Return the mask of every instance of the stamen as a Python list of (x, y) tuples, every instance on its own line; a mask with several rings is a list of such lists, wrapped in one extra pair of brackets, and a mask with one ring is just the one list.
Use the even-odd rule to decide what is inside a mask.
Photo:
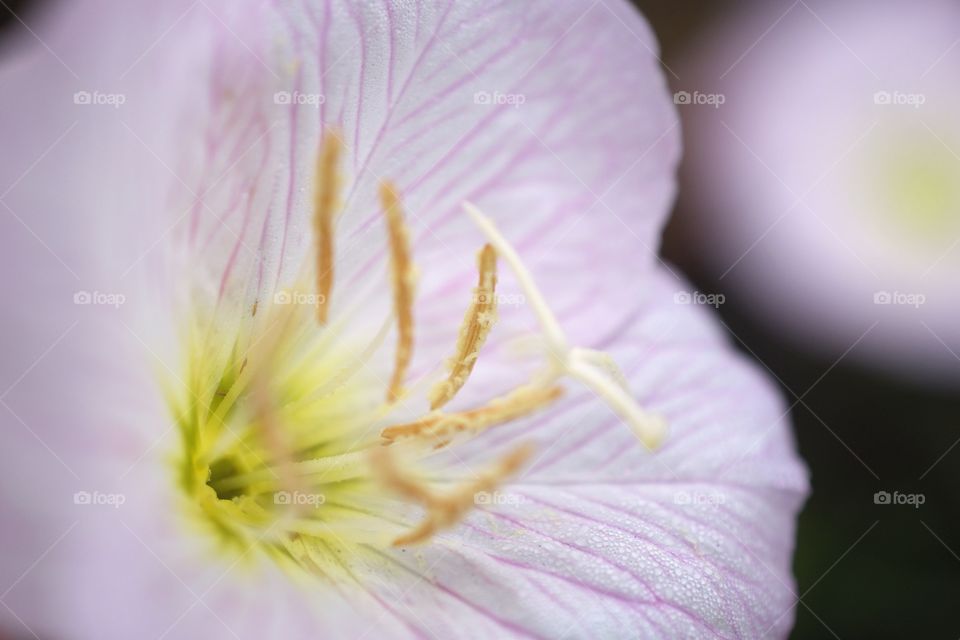
[(478, 493), (492, 491), (510, 476), (514, 475), (533, 453), (532, 445), (525, 444), (519, 446), (498, 461), (493, 467), (482, 473), (473, 481), (466, 483), (446, 494), (437, 494), (425, 482), (411, 478), (400, 471), (389, 448), (381, 448), (373, 451), (371, 456), (374, 470), (384, 485), (403, 497), (422, 504), (426, 510), (426, 516), (419, 526), (393, 541), (393, 546), (407, 546), (424, 542), (441, 530), (456, 525), (473, 506)]
[(340, 181), (337, 171), (342, 145), (339, 135), (331, 130), (326, 130), (318, 156), (314, 200), (314, 228), (316, 248), (316, 287), (318, 296), (317, 319), (322, 326), (327, 321), (330, 297), (334, 280), (334, 231), (333, 226), (336, 208), (339, 202)]
[(388, 181), (381, 184), (380, 196), (388, 227), (394, 297), (394, 311), (397, 319), (398, 337), (394, 371), (389, 386), (387, 397), (388, 402), (395, 402), (403, 393), (402, 383), (407, 369), (412, 358), (414, 336), (413, 331), (413, 310), (416, 276), (411, 256), (408, 230), (404, 222), (401, 204), (396, 188)]
[(478, 256), (479, 282), (473, 293), (473, 299), (467, 310), (460, 328), (455, 355), (449, 362), (449, 378), (435, 385), (430, 393), (430, 405), (433, 410), (438, 409), (451, 400), (465, 384), (474, 367), (480, 351), (496, 319), (496, 300), (495, 296), (496, 278), (496, 253), (492, 245), (486, 244)]
[(557, 357), (564, 357), (568, 352), (567, 339), (555, 317), (535, 284), (531, 275), (515, 250), (497, 229), (493, 222), (476, 207), (468, 202), (464, 202), (463, 207), (477, 225), (484, 233), (499, 255), (505, 259), (513, 271), (529, 303), (537, 316), (545, 335)]
[(632, 431), (648, 448), (652, 449), (659, 445), (667, 428), (663, 418), (646, 413), (629, 394), (622, 376), (612, 360), (593, 350), (569, 348), (567, 339), (529, 272), (514, 249), (497, 229), (493, 222), (471, 203), (463, 202), (464, 208), (498, 252), (510, 265), (528, 301), (534, 309), (551, 350), (552, 363), (545, 379), (553, 379), (564, 374), (578, 380), (593, 391), (624, 419)]
[(403, 438), (418, 438), (436, 441), (435, 449), (440, 449), (448, 445), (454, 436), (468, 433), (474, 435), (491, 427), (506, 423), (531, 414), (553, 402), (562, 396), (563, 388), (557, 385), (547, 386), (536, 384), (527, 384), (491, 401), (485, 406), (468, 411), (448, 414), (436, 412), (416, 421), (386, 428), (381, 433), (381, 437), (389, 444)]

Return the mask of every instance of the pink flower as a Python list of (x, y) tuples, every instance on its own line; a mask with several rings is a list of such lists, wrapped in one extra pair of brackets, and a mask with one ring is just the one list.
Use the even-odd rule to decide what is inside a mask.
[(785, 337), (834, 360), (841, 355), (926, 384), (953, 386), (958, 380), (960, 293), (955, 283), (960, 263), (960, 191), (956, 178), (960, 165), (960, 128), (956, 116), (960, 101), (956, 80), (960, 62), (957, 2), (935, 0), (921, 3), (829, 2), (773, 3), (734, 18), (702, 39), (678, 70), (689, 93), (724, 96), (723, 105), (684, 106), (690, 125), (689, 182), (695, 209), (702, 213), (697, 230), (704, 259), (743, 304)]
[(2, 623), (11, 629), (63, 638), (324, 637), (785, 637), (795, 601), (790, 573), (795, 516), (807, 489), (780, 399), (768, 380), (737, 356), (704, 310), (674, 303), (676, 279), (655, 263), (658, 238), (673, 192), (680, 139), (649, 29), (626, 4), (552, 3), (234, 3), (186, 3), (76, 3), (34, 30), (42, 42), (3, 74), (4, 135), (15, 151), (3, 162), (4, 252), (13, 258), (4, 282), (6, 351), (2, 366), (5, 467), (0, 493), (6, 521), (0, 558)]

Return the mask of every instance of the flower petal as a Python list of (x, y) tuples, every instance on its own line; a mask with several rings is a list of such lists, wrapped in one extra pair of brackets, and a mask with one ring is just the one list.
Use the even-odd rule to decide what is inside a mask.
[[(399, 6), (333, 1), (288, 3), (282, 9), (267, 3), (240, 11), (225, 1), (179, 5), (155, 18), (168, 27), (146, 51), (124, 40), (127, 50), (109, 50), (111, 59), (127, 60), (142, 52), (115, 83), (127, 102), (114, 119), (122, 121), (127, 140), (106, 147), (165, 194), (132, 215), (161, 218), (161, 237), (144, 232), (140, 251), (185, 239), (208, 272), (207, 287), (265, 295), (295, 275), (310, 244), (308, 230), (317, 146), (324, 129), (336, 131), (345, 141), (343, 218), (339, 226), (341, 283), (355, 282), (382, 249), (378, 231), (370, 238), (371, 225), (379, 215), (376, 193), (379, 181), (388, 177), (400, 187), (419, 238), (433, 237), (455, 253), (460, 202), (470, 198), (514, 229), (538, 230), (549, 220), (555, 233), (570, 231), (579, 220), (616, 215), (637, 239), (634, 249), (652, 261), (673, 187), (679, 133), (655, 55), (656, 45), (647, 27), (626, 4), (550, 3), (427, 2)], [(106, 207), (91, 223), (112, 226), (116, 216), (132, 217), (126, 201), (116, 208)], [(99, 30), (110, 33), (128, 25), (105, 13), (94, 13), (105, 19)], [(98, 58), (83, 64), (105, 75), (118, 64)], [(86, 34), (81, 42), (67, 38), (59, 46), (70, 53), (88, 42)], [(193, 263), (192, 278), (204, 275)], [(168, 69), (158, 77), (161, 59)]]
[[(104, 174), (91, 171), (85, 190), (65, 189), (60, 199), (78, 194), (91, 217), (57, 248), (75, 252), (91, 283), (109, 279), (136, 259), (131, 304), (112, 316), (109, 309), (89, 309), (79, 333), (46, 355), (36, 377), (4, 367), (4, 379), (17, 385), (8, 401), (81, 478), (83, 488), (106, 490), (120, 479), (126, 502), (115, 514), (71, 508), (70, 494), (80, 485), (67, 469), (51, 481), (49, 453), (24, 429), (16, 436), (21, 476), (49, 494), (3, 495), (3, 504), (17, 500), (37, 535), (27, 556), (3, 557), (2, 574), (17, 580), (7, 602), (32, 628), (72, 637), (129, 637), (134, 634), (257, 637), (359, 630), (378, 623), (378, 635), (423, 636), (435, 628), (457, 636), (550, 635), (566, 622), (576, 636), (623, 620), (666, 636), (714, 628), (749, 636), (767, 624), (780, 636), (789, 625), (774, 619), (786, 597), (772, 578), (788, 583), (793, 516), (806, 486), (772, 392), (738, 361), (697, 312), (671, 306), (665, 282), (641, 291), (671, 193), (678, 138), (648, 29), (624, 4), (462, 2), (388, 9), (365, 3), (301, 3), (281, 12), (266, 4), (243, 13), (214, 2), (192, 4), (158, 24), (170, 28), (123, 86), (137, 106), (167, 87), (174, 95), (130, 113), (128, 139), (97, 143)], [(142, 328), (176, 323), (168, 306), (178, 285), (199, 283), (207, 292), (259, 299), (291, 280), (308, 250), (313, 158), (324, 123), (337, 126), (347, 142), (346, 213), (339, 226), (345, 298), (376, 276), (383, 247), (374, 192), (381, 176), (397, 181), (409, 211), (423, 276), (423, 320), (450, 328), (430, 332), (420, 370), (436, 364), (438, 353), (451, 347), (473, 275), (472, 250), (481, 243), (458, 214), (461, 200), (473, 199), (523, 250), (570, 335), (622, 357), (639, 400), (668, 418), (673, 432), (662, 452), (649, 457), (605, 408), (580, 391), (542, 418), (507, 432), (491, 432), (462, 451), (464, 463), (481, 463), (498, 443), (531, 435), (544, 444), (544, 455), (517, 487), (536, 507), (506, 530), (528, 532), (503, 541), (507, 510), (474, 515), (463, 532), (451, 532), (423, 555), (388, 552), (392, 569), (363, 575), (362, 586), (315, 584), (305, 592), (252, 558), (254, 569), (216, 560), (173, 521), (178, 496), (162, 463), (166, 412), (135, 353), (146, 347), (162, 364), (176, 349)], [(684, 512), (663, 479), (670, 464), (683, 488), (714, 487), (729, 476), (731, 497), (708, 522), (701, 503)], [(61, 200), (30, 202), (44, 182), (38, 173), (16, 206), (37, 221), (40, 237), (55, 236)], [(483, 361), (458, 401), (468, 402), (519, 374), (514, 368)], [(128, 154), (142, 184), (112, 200), (103, 194)], [(154, 54), (176, 52), (178, 83), (144, 81)], [(521, 304), (510, 311), (489, 346), (496, 350), (531, 324)], [(184, 282), (165, 278), (186, 244), (198, 268)], [(65, 297), (72, 283), (63, 277), (50, 320), (76, 317)], [(556, 612), (573, 599), (586, 609), (583, 625)], [(474, 104), (477, 91), (514, 96), (512, 104)], [(735, 540), (758, 521), (764, 528), (744, 546), (758, 561), (750, 560)], [(72, 392), (54, 407), (46, 406), (51, 382)], [(324, 96), (322, 108), (292, 102), (296, 93)], [(581, 548), (587, 531), (598, 537), (591, 555)], [(105, 250), (108, 237), (124, 240), (116, 256)], [(598, 600), (579, 596), (584, 589), (612, 591)], [(25, 347), (17, 354), (25, 369), (36, 350)], [(59, 166), (69, 168), (84, 156), (63, 154)], [(276, 104), (275, 93), (289, 91), (292, 104)], [(192, 98), (194, 107), (159, 113)], [(617, 297), (641, 300), (613, 310)], [(139, 435), (138, 441), (115, 440), (118, 432)]]

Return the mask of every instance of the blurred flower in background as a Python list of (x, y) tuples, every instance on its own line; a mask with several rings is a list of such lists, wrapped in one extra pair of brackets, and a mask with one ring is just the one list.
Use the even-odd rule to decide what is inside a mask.
[(960, 384), (960, 286), (960, 84), (960, 6), (956, 2), (933, 0), (921, 2), (869, 1), (752, 3), (701, 35), (676, 65), (683, 85), (675, 97), (687, 126), (686, 195), (701, 224), (690, 240), (699, 244), (702, 258), (743, 308), (755, 313), (784, 338), (834, 360), (849, 351), (849, 357), (925, 383), (944, 386)]

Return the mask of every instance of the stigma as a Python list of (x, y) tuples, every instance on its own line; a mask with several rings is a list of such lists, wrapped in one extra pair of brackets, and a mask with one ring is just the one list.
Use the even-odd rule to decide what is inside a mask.
[[(349, 551), (428, 544), (443, 531), (457, 527), (478, 501), (476, 497), (521, 476), (536, 458), (536, 443), (525, 442), (494, 456), (467, 481), (437, 485), (422, 470), (434, 455), (494, 429), (502, 429), (557, 404), (570, 385), (583, 385), (618, 415), (644, 448), (656, 449), (665, 434), (666, 422), (643, 409), (632, 397), (622, 374), (608, 354), (572, 345), (520, 255), (487, 215), (469, 202), (462, 209), (477, 227), (476, 281), (472, 289), (463, 291), (464, 311), (448, 360), (426, 385), (408, 380), (417, 340), (430, 329), (416, 326), (417, 267), (403, 206), (402, 190), (387, 180), (379, 188), (385, 253), (384, 276), (391, 292), (390, 311), (377, 328), (358, 338), (354, 316), (370, 311), (337, 307), (336, 224), (340, 214), (340, 160), (345, 147), (336, 131), (325, 131), (317, 156), (312, 218), (313, 251), (290, 290), (278, 292), (271, 302), (259, 301), (231, 331), (217, 331), (200, 313), (187, 337), (187, 392), (171, 401), (184, 446), (176, 461), (177, 477), (193, 520), (223, 542), (243, 550), (255, 545), (281, 564), (313, 573), (349, 572)], [(535, 315), (545, 347), (539, 370), (529, 380), (500, 396), (475, 400), (465, 410), (447, 411), (445, 407), (470, 388), (470, 379), (489, 336), (496, 330), (499, 262), (509, 267)], [(428, 408), (421, 415), (397, 417), (420, 397)], [(375, 375), (365, 364), (375, 360), (388, 364), (390, 375)], [(288, 304), (312, 289), (311, 304)]]

